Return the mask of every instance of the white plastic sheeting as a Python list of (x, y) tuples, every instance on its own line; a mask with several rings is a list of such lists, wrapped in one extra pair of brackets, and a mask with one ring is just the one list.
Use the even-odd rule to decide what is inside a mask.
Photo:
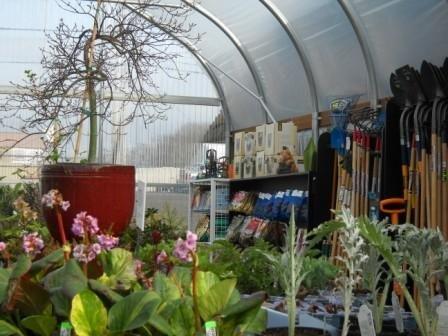
[[(390, 96), (388, 79), (391, 72), (398, 67), (407, 64), (419, 67), (423, 58), (439, 65), (448, 54), (448, 43), (446, 37), (448, 30), (448, 1), (442, 0), (350, 0), (361, 20), (362, 29), (368, 33), (363, 37), (373, 58), (380, 98)], [(300, 58), (294, 51), (290, 40), (273, 15), (257, 0), (201, 0), (200, 5), (210, 12), (243, 43), (250, 59), (254, 61), (266, 95), (266, 101), (274, 117), (279, 120), (312, 113), (308, 86)], [(311, 64), (311, 70), (316, 81), (320, 110), (328, 110), (330, 99), (336, 96), (359, 95), (364, 101), (371, 97), (367, 67), (355, 30), (337, 0), (271, 0), (288, 20), (306, 51)], [(224, 71), (257, 93), (249, 67), (223, 32), (207, 19), (199, 20), (200, 13), (195, 12), (190, 19), (197, 24), (196, 29), (204, 33), (200, 46), (200, 52)], [(233, 129), (240, 129), (256, 125), (265, 120), (265, 113), (257, 101), (241, 88), (226, 79), (216, 71), (222, 82), (228, 102)], [(222, 39), (227, 39), (229, 43), (224, 43)]]

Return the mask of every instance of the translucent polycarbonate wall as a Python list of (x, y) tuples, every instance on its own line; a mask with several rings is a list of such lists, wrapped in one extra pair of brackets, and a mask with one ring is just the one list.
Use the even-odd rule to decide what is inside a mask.
[[(269, 0), (284, 18), (303, 49), (310, 65), (310, 72), (316, 84), (319, 110), (328, 110), (330, 100), (335, 97), (355, 95), (366, 102), (372, 95), (367, 66), (364, 54), (371, 53), (380, 98), (391, 96), (388, 81), (391, 71), (408, 63), (418, 68), (424, 59), (441, 65), (448, 54), (448, 44), (446, 37), (448, 30), (448, 2), (443, 0), (274, 0)], [(260, 0), (203, 0), (196, 3), (217, 20), (224, 29), (215, 29), (214, 20), (198, 18), (204, 10), (197, 10), (189, 19), (197, 24), (196, 29), (204, 33), (200, 46), (200, 53), (219, 66), (221, 70), (247, 85), (253, 93), (261, 95), (257, 88), (249, 84), (259, 79), (265, 94), (267, 105), (276, 119), (279, 120), (312, 113), (309, 83), (304, 72), (303, 60), (295, 50), (291, 40), (275, 16), (270, 13)], [(225, 86), (225, 97), (229, 102), (233, 130), (258, 125), (266, 117), (265, 112), (247, 92), (229, 81), (216, 71)], [(241, 52), (224, 33), (227, 28), (242, 45), (247, 59), (241, 58)], [(345, 13), (340, 2), (346, 2), (355, 9), (354, 13)], [(348, 15), (359, 17), (360, 27), (354, 27)], [(256, 74), (251, 73), (251, 61), (255, 66)], [(367, 50), (361, 49), (360, 38)], [(178, 4), (190, 0), (176, 0)]]
[(444, 60), (448, 55), (448, 1), (438, 0), (355, 0), (354, 4), (358, 13), (361, 17), (366, 29), (374, 58), (380, 92), (380, 96), (387, 96), (391, 95), (388, 75), (398, 67), (409, 64), (419, 69), (422, 61), (426, 60), (442, 66)]
[[(362, 95), (361, 99), (367, 99), (368, 84), (367, 71), (361, 50), (352, 26), (336, 0), (274, 0), (278, 7), (287, 17), (306, 50), (311, 64), (311, 68), (316, 81), (320, 110), (329, 110), (329, 101), (334, 97), (349, 95)], [(296, 57), (292, 62), (301, 62)]]
[[(237, 1), (203, 0), (202, 5), (219, 18), (239, 39), (247, 51), (247, 57), (254, 65), (261, 84), (267, 105), (277, 120), (287, 119), (292, 115), (299, 115), (311, 112), (310, 96), (302, 64), (297, 61), (297, 54), (285, 31), (260, 2), (255, 0)], [(228, 64), (223, 70), (227, 70)]]
[[(380, 98), (390, 96), (388, 80), (390, 73), (398, 67), (408, 64), (418, 67), (423, 59), (440, 65), (448, 54), (448, 2), (444, 0), (218, 0), (162, 0), (167, 4), (184, 7), (191, 2), (195, 7), (187, 21), (195, 25), (194, 31), (202, 36), (200, 42), (196, 45), (197, 53), (219, 80), (198, 92), (194, 87), (207, 75), (202, 70), (192, 71), (193, 75), (178, 90), (179, 94), (216, 97), (215, 84), (220, 89), (229, 109), (229, 128), (235, 130), (253, 126), (269, 121), (266, 111), (260, 104), (256, 97), (263, 98), (275, 119), (280, 120), (307, 114), (313, 112), (310, 78), (316, 83), (318, 110), (327, 110), (331, 99), (338, 96), (357, 95), (362, 100), (367, 100), (373, 95), (364, 54), (369, 53), (373, 56), (372, 68), (375, 72)], [(37, 52), (34, 46), (42, 37), (42, 29), (49, 29), (57, 23), (61, 10), (54, 6), (54, 0), (18, 0), (5, 2), (0, 15), (1, 25), (14, 27), (13, 31), (1, 30), (0, 73), (0, 85), (5, 84), (5, 78), (17, 79), (17, 68), (24, 69), (19, 60), (24, 59), (30, 68)], [(285, 28), (267, 8), (270, 3), (284, 20)], [(171, 86), (166, 79), (160, 78), (161, 91), (173, 94), (166, 89)], [(349, 14), (342, 9), (341, 3), (346, 3), (355, 9)], [(352, 25), (349, 15), (359, 17), (358, 27)], [(297, 53), (292, 37), (300, 46), (304, 55)], [(195, 60), (185, 62), (200, 70)], [(76, 20), (68, 15), (67, 20)], [(360, 38), (365, 48), (361, 49)]]

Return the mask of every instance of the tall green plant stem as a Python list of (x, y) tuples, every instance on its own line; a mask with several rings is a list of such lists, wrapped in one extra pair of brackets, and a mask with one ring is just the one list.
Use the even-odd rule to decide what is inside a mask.
[[(295, 301), (297, 291), (296, 284), (296, 276), (295, 253), (295, 246), (296, 248), (295, 239), (295, 224), (294, 215), (292, 215), (292, 219), (290, 222), (290, 227), (291, 233), (289, 236), (290, 240), (289, 247), (289, 257), (291, 274), (290, 283), (291, 286), (287, 304), (288, 306), (288, 332), (289, 336), (295, 336), (296, 314), (296, 299)], [(294, 207), (291, 213), (294, 214)]]
[[(88, 162), (91, 163), (95, 162), (97, 159), (97, 152), (98, 130), (98, 117), (96, 113), (96, 95), (95, 88), (93, 83), (89, 83), (89, 100), (90, 118), (89, 116), (90, 122), (90, 134), (89, 143)], [(91, 82), (93, 81), (88, 80)]]
[(192, 268), (192, 291), (193, 303), (193, 307), (195, 322), (195, 327), (196, 333), (200, 332), (201, 328), (201, 324), (199, 311), (198, 304), (197, 274), (199, 266), (199, 261), (197, 256), (195, 252), (191, 252), (192, 260), (193, 263)]
[[(341, 335), (345, 336), (348, 335), (349, 329), (350, 316), (352, 305), (352, 296), (353, 286), (351, 282), (350, 280), (344, 292), (344, 319), (342, 331)], [(351, 275), (347, 278), (352, 279), (353, 275)]]
[(89, 141), (88, 162), (91, 163), (95, 162), (97, 158), (98, 125), (97, 106), (96, 91), (95, 93), (94, 72), (98, 69), (94, 69), (94, 49), (98, 31), (98, 24), (102, 0), (97, 0), (97, 5), (91, 37), (86, 45), (84, 52), (84, 61), (87, 69), (86, 86), (86, 91), (88, 96), (89, 106), (90, 134)]
[[(63, 224), (63, 221), (60, 208), (57, 206), (56, 205), (55, 209), (57, 221), (57, 225), (62, 246), (63, 246), (64, 249), (67, 243), (65, 232)], [(64, 251), (64, 258), (66, 262), (69, 258), (69, 253), (66, 251)]]

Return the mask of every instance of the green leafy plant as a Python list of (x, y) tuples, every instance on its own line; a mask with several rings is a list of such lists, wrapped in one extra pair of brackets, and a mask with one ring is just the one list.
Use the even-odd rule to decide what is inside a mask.
[(294, 206), (291, 212), (292, 213), (288, 227), (286, 231), (285, 245), (282, 249), (283, 253), (279, 255), (272, 255), (271, 253), (261, 252), (265, 257), (271, 266), (274, 273), (279, 274), (279, 284), (285, 293), (288, 313), (288, 334), (291, 336), (295, 336), (296, 316), (297, 307), (296, 304), (296, 297), (300, 287), (307, 274), (303, 272), (303, 264), (308, 248), (306, 244), (306, 235), (304, 231), (296, 232), (294, 213)]
[(362, 278), (362, 265), (368, 258), (363, 249), (365, 244), (364, 240), (360, 233), (357, 223), (358, 220), (351, 214), (350, 210), (344, 208), (341, 212), (337, 214), (337, 219), (340, 220), (343, 225), (339, 230), (339, 241), (342, 248), (342, 253), (337, 259), (341, 261), (343, 267), (337, 280), (337, 283), (343, 295), (344, 313), (344, 321), (341, 335), (345, 336), (348, 334), (350, 325), (349, 324), (353, 300), (353, 291), (360, 282)]
[[(384, 259), (394, 279), (399, 285), (404, 296), (413, 314), (420, 332), (424, 336), (432, 336), (436, 335), (438, 316), (431, 301), (431, 289), (436, 279), (446, 279), (446, 257), (448, 253), (448, 245), (439, 231), (428, 229), (419, 229), (412, 225), (402, 225), (394, 226), (389, 229), (396, 233), (394, 241), (388, 233), (366, 218), (361, 218), (358, 223), (359, 228), (362, 234), (369, 243), (374, 246)], [(415, 299), (406, 286), (408, 276), (412, 279), (417, 289)], [(406, 269), (401, 266), (407, 264)]]
[[(364, 252), (369, 258), (361, 265), (362, 275), (362, 284), (365, 289), (369, 290), (372, 296), (372, 302), (367, 304), (372, 312), (376, 333), (379, 334), (382, 332), (383, 324), (384, 310), (392, 278), (385, 268), (385, 261), (375, 247), (371, 245), (364, 245)], [(386, 225), (385, 221), (380, 222), (376, 221), (371, 224), (377, 225), (379, 229), (385, 231), (386, 229)]]
[(303, 281), (303, 285), (307, 290), (312, 291), (324, 289), (335, 279), (339, 271), (337, 267), (330, 263), (327, 258), (323, 257), (318, 258), (314, 257), (306, 256), (303, 263), (303, 271), (307, 274)]

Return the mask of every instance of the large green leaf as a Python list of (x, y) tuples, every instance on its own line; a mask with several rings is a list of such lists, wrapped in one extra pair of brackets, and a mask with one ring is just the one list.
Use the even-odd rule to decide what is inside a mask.
[(64, 266), (50, 273), (45, 277), (44, 282), (45, 288), (51, 293), (57, 291), (62, 291), (70, 300), (77, 294), (87, 288), (87, 279), (83, 272), (75, 260), (70, 259)]
[(204, 321), (208, 321), (217, 315), (222, 313), (224, 309), (228, 304), (236, 285), (237, 279), (227, 279), (219, 282), (214, 285), (204, 294), (198, 297), (198, 304), (199, 312), (201, 316)]
[(180, 336), (190, 336), (195, 334), (194, 318), (193, 309), (193, 304), (192, 297), (188, 296), (175, 301), (171, 303), (174, 308), (169, 318), (169, 323), (173, 331), (173, 335)]
[(261, 309), (261, 307), (257, 307), (245, 313), (240, 320), (237, 329), (242, 333), (259, 334), (266, 330), (267, 324), (267, 312), (265, 309)]
[(233, 316), (242, 314), (248, 311), (261, 306), (265, 300), (266, 300), (267, 296), (265, 292), (258, 292), (253, 294), (248, 297), (242, 299), (238, 302), (227, 307), (223, 310), (221, 314), (224, 319), (228, 318)]
[(82, 336), (89, 336), (104, 335), (106, 330), (107, 322), (107, 311), (100, 299), (95, 294), (89, 290), (84, 290), (75, 296), (72, 301), (72, 307), (70, 315), (70, 320), (74, 328), (77, 335)]
[(191, 283), (192, 285), (191, 276), (191, 268), (185, 267), (177, 266), (170, 272), (169, 277), (169, 279), (173, 281), (173, 282), (178, 288), (182, 288), (182, 289), (186, 295), (191, 295)]
[(179, 289), (173, 281), (161, 272), (157, 272), (153, 279), (153, 289), (158, 293), (161, 298), (163, 302), (179, 299), (181, 297), (181, 293)]
[(11, 270), (10, 269), (0, 268), (0, 304), (2, 304), (7, 296), (8, 287)]
[(88, 282), (90, 288), (95, 292), (102, 295), (113, 303), (120, 301), (123, 297), (119, 294), (117, 293), (109, 287), (105, 285), (99, 281), (94, 279), (89, 279)]
[(151, 316), (156, 310), (160, 304), (161, 300), (159, 295), (157, 293), (148, 291), (140, 291), (131, 294), (113, 305), (109, 311), (108, 324), (109, 328), (112, 333), (121, 333), (139, 328), (148, 323)]
[(220, 281), (219, 277), (215, 274), (211, 272), (204, 272), (200, 271), (196, 273), (197, 293), (198, 297), (202, 296), (208, 293), (211, 287), (220, 282)]
[(66, 316), (70, 310), (71, 299), (77, 294), (87, 288), (87, 279), (75, 260), (70, 259), (64, 266), (48, 274), (44, 279), (44, 287), (50, 294), (50, 298), (55, 307), (55, 310), (58, 315)]
[(21, 324), (26, 328), (41, 336), (51, 336), (53, 331), (56, 329), (57, 322), (55, 317), (51, 316), (41, 315), (32, 315), (22, 319)]
[(11, 280), (18, 279), (29, 271), (31, 267), (31, 262), (30, 258), (24, 255), (20, 255), (17, 260), (17, 261), (13, 267), (10, 277)]
[(101, 259), (103, 268), (105, 273), (99, 280), (104, 284), (114, 288), (118, 287), (121, 289), (129, 289), (136, 280), (136, 276), (134, 271), (133, 258), (132, 253), (126, 250), (120, 248), (116, 248), (102, 255)]
[(47, 309), (50, 304), (51, 306), (49, 295), (47, 291), (39, 284), (30, 280), (23, 278), (19, 280), (18, 285), (15, 290), (15, 306), (24, 316), (31, 315), (41, 315), (43, 311)]
[(169, 336), (174, 335), (171, 327), (167, 320), (155, 312), (154, 314), (152, 314), (149, 320), (149, 324), (158, 331), (162, 333), (164, 335)]
[(311, 138), (308, 143), (305, 149), (304, 154), (304, 168), (306, 172), (307, 172), (314, 169), (315, 168), (315, 164), (316, 156), (317, 151), (315, 142), (313, 138)]
[(62, 249), (59, 249), (39, 260), (32, 263), (30, 270), (30, 273), (33, 274), (39, 273), (40, 271), (50, 269), (55, 266), (61, 265), (64, 259), (64, 254)]
[(22, 332), (16, 327), (9, 323), (3, 320), (0, 320), (0, 336), (6, 336), (15, 335), (24, 336)]

